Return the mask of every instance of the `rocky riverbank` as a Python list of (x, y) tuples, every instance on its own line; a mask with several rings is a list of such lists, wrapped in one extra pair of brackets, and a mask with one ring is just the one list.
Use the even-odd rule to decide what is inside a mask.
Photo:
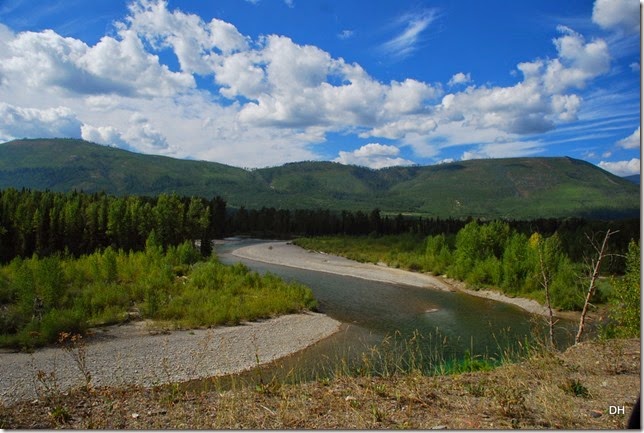
[[(320, 313), (302, 313), (282, 316), (263, 321), (254, 322), (232, 327), (220, 327), (209, 329), (162, 331), (146, 322), (136, 322), (123, 325), (100, 328), (94, 331), (94, 335), (83, 340), (85, 355), (85, 370), (91, 374), (91, 383), (93, 387), (131, 385), (150, 386), (241, 372), (299, 351), (336, 332), (341, 323)], [(0, 403), (9, 404), (17, 401), (38, 398), (49, 387), (62, 392), (84, 384), (83, 370), (76, 363), (79, 354), (78, 350), (66, 351), (58, 347), (39, 349), (33, 353), (0, 353)]]

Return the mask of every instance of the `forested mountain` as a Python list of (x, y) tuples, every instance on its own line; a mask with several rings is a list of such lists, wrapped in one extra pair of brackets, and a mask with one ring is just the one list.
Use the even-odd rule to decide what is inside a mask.
[(78, 140), (66, 139), (14, 140), (0, 145), (0, 189), (11, 187), (58, 191), (81, 190), (87, 192), (103, 191), (119, 195), (129, 194), (155, 196), (163, 192), (210, 198), (220, 196), (233, 208), (251, 208), (357, 210), (369, 211), (377, 207), (386, 213), (405, 213), (444, 217), (522, 218), (579, 216), (609, 218), (639, 216), (639, 186), (609, 173), (589, 163), (571, 158), (519, 158), (464, 161), (432, 166), (393, 167), (377, 170), (328, 162), (302, 162), (251, 171), (213, 162), (184, 160), (140, 154)]

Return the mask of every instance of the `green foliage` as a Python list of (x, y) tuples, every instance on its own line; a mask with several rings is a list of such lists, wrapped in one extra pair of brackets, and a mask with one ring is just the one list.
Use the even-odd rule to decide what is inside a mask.
[(574, 396), (583, 398), (587, 398), (592, 397), (587, 387), (580, 382), (579, 380), (575, 379), (568, 379), (565, 384), (560, 387), (567, 393)]
[[(90, 326), (116, 323), (127, 320), (127, 312), (135, 306), (145, 318), (174, 321), (177, 326), (190, 327), (232, 324), (315, 308), (316, 302), (309, 288), (298, 283), (287, 283), (273, 275), (260, 275), (241, 264), (226, 267), (214, 257), (206, 261), (199, 261), (201, 253), (188, 241), (164, 251), (156, 243), (153, 232), (148, 239), (146, 252), (126, 252), (110, 248), (74, 259), (55, 256), (44, 258), (16, 259), (0, 269), (0, 347), (33, 347), (55, 342), (61, 332), (80, 334)], [(42, 299), (42, 308), (38, 307), (37, 299)]]
[(435, 274), (441, 274), (445, 273), (453, 259), (452, 254), (448, 240), (444, 234), (427, 237), (426, 241), (425, 256), (425, 265), (427, 269)]
[[(146, 240), (163, 249), (181, 244), (186, 241), (206, 240), (206, 246), (203, 251), (206, 256), (210, 255), (207, 245), (215, 233), (222, 235), (224, 222), (221, 217), (222, 211), (225, 216), (225, 203), (219, 196), (209, 201), (201, 198), (162, 194), (155, 198), (145, 198), (133, 196), (120, 197), (74, 192), (60, 193), (23, 190), (19, 192), (11, 189), (0, 192), (0, 224), (4, 228), (0, 233), (0, 262), (7, 262), (17, 256), (27, 258), (35, 254), (41, 258), (55, 254), (70, 254), (77, 257), (110, 247), (116, 250), (143, 250), (146, 246)], [(216, 213), (216, 219), (211, 217), (211, 210)]]
[(613, 333), (621, 337), (640, 337), (640, 331), (641, 311), (640, 266), (640, 242), (630, 241), (626, 259), (626, 272), (622, 279), (614, 279), (613, 288), (613, 299), (610, 314), (613, 324)]
[[(459, 230), (455, 236), (439, 235), (422, 238), (413, 234), (359, 237), (342, 236), (336, 237), (300, 238), (294, 244), (313, 250), (319, 250), (340, 255), (363, 262), (384, 262), (391, 266), (417, 271), (439, 274), (445, 273), (449, 276), (466, 282), (476, 288), (489, 287), (498, 289), (511, 296), (522, 296), (545, 302), (543, 279), (547, 279), (552, 307), (565, 310), (580, 310), (585, 300), (581, 265), (572, 261), (565, 252), (566, 248), (557, 232), (547, 238), (535, 232), (529, 237), (511, 228), (507, 222), (494, 221), (487, 223), (472, 221)], [(639, 267), (635, 268), (635, 252), (628, 260), (634, 270), (630, 272), (629, 287), (638, 287), (635, 291), (622, 291), (620, 305), (631, 305), (629, 314), (623, 315), (639, 326), (639, 302)], [(592, 302), (605, 302), (608, 294), (607, 290), (599, 290)]]

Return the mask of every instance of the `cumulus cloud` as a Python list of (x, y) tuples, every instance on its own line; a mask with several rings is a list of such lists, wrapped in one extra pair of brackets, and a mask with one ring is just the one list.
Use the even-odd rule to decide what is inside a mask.
[(128, 149), (130, 148), (126, 141), (123, 138), (121, 133), (117, 128), (110, 126), (101, 126), (97, 127), (87, 124), (81, 125), (81, 135), (82, 139), (99, 144), (114, 146), (124, 149)]
[[(167, 0), (137, 0), (131, 3), (128, 16), (115, 25), (115, 32), (92, 45), (51, 31), (15, 33), (0, 23), (0, 100), (12, 101), (13, 106), (3, 105), (2, 111), (22, 120), (0, 125), (0, 131), (8, 137), (66, 135), (147, 152), (208, 159), (245, 166), (260, 166), (304, 159), (319, 159), (313, 144), (323, 145), (329, 132), (348, 133), (375, 140), (386, 138), (411, 148), (417, 156), (435, 157), (444, 146), (477, 145), (470, 155), (503, 155), (536, 152), (541, 146), (523, 143), (520, 136), (549, 131), (559, 124), (575, 120), (584, 101), (575, 93), (610, 68), (610, 57), (603, 39), (588, 41), (568, 27), (559, 27), (560, 34), (553, 41), (558, 55), (517, 64), (524, 78), (510, 86), (474, 85), (469, 74), (458, 72), (445, 84), (451, 92), (446, 94), (442, 84), (409, 79), (381, 83), (357, 64), (344, 61), (315, 46), (298, 44), (286, 36), (266, 35), (254, 40), (240, 33), (234, 25), (218, 19), (205, 20), (196, 15), (169, 9)], [(398, 34), (381, 48), (409, 54), (422, 42), (422, 35), (439, 16), (434, 9), (414, 15), (407, 15), (395, 22)], [(374, 167), (410, 163), (399, 156), (396, 147), (373, 143), (354, 152), (341, 152), (337, 159)], [(170, 50), (178, 58), (179, 71), (172, 71), (162, 63), (157, 53)], [(197, 88), (195, 74), (213, 81), (214, 91)]]
[(496, 158), (506, 158), (533, 155), (542, 152), (543, 148), (542, 144), (536, 141), (520, 141), (518, 142), (512, 142), (490, 143), (479, 146), (475, 149), (463, 152), (462, 160)]
[(0, 72), (7, 81), (20, 81), (34, 88), (44, 89), (53, 88), (68, 94), (119, 94), (125, 96), (146, 96), (171, 95), (177, 92), (194, 87), (194, 79), (189, 75), (170, 72), (166, 65), (161, 65), (157, 56), (147, 53), (141, 42), (134, 33), (128, 30), (121, 31), (119, 39), (105, 36), (95, 45), (91, 47), (78, 39), (62, 37), (50, 29), (40, 32), (21, 32), (7, 43), (8, 52), (0, 65)]
[(554, 93), (563, 92), (570, 88), (584, 88), (587, 82), (609, 71), (611, 59), (607, 43), (600, 38), (586, 43), (583, 36), (564, 26), (559, 26), (558, 30), (564, 35), (553, 40), (558, 52), (558, 58), (549, 61), (546, 67), (544, 81), (547, 90)]
[(80, 138), (81, 124), (76, 115), (69, 108), (63, 107), (59, 107), (44, 109), (28, 108), (18, 107), (2, 102), (0, 102), (0, 136), (5, 140), (27, 137), (28, 138), (54, 138), (58, 137), (65, 138)]
[(631, 160), (625, 161), (608, 162), (602, 161), (598, 164), (600, 167), (618, 176), (628, 176), (638, 174), (640, 173), (640, 158), (632, 158)]
[(399, 157), (400, 149), (395, 146), (376, 143), (369, 143), (352, 152), (339, 151), (339, 155), (334, 161), (344, 164), (365, 166), (374, 169), (378, 169), (390, 166), (413, 165), (413, 162)]
[(465, 74), (461, 72), (458, 73), (453, 75), (449, 81), (448, 82), (448, 86), (453, 86), (461, 84), (465, 84), (471, 82), (471, 77), (470, 73)]
[(125, 137), (128, 142), (133, 144), (137, 149), (145, 149), (146, 151), (165, 150), (169, 148), (169, 145), (167, 140), (163, 133), (158, 130), (147, 118), (137, 113), (131, 116), (131, 125), (125, 133)]
[(640, 131), (640, 126), (631, 135), (617, 142), (617, 145), (623, 148), (628, 149), (635, 149), (640, 148), (641, 144)]
[(627, 34), (639, 34), (640, 30), (640, 2), (633, 0), (596, 0), (593, 9), (592, 20), (604, 29), (621, 31)]
[(390, 122), (378, 127), (374, 128), (367, 132), (361, 133), (360, 137), (364, 138), (371, 137), (382, 137), (390, 139), (402, 139), (411, 134), (426, 135), (433, 131), (437, 128), (437, 123), (431, 118), (424, 116), (415, 116), (413, 117), (407, 117), (404, 119)]
[(199, 16), (192, 14), (186, 14), (178, 10), (170, 12), (167, 7), (167, 1), (159, 1), (142, 0), (130, 4), (131, 15), (127, 18), (128, 28), (147, 40), (158, 48), (168, 47), (172, 48), (180, 64), (182, 71), (206, 75), (212, 73), (212, 67), (221, 61), (220, 55), (227, 56), (235, 52), (245, 50), (248, 46), (248, 38), (241, 35), (234, 25), (218, 19), (213, 19), (208, 23), (204, 22)]
[[(519, 63), (516, 68), (523, 74), (523, 80), (512, 86), (469, 86), (463, 91), (445, 94), (440, 104), (436, 106), (433, 115), (438, 125), (435, 133), (444, 135), (452, 145), (484, 142), (483, 138), (475, 139), (470, 132), (475, 130), (480, 137), (487, 136), (490, 142), (518, 142), (518, 136), (549, 132), (555, 128), (558, 123), (576, 121), (583, 99), (571, 91), (583, 88), (589, 81), (609, 71), (610, 58), (606, 44), (601, 38), (587, 43), (581, 35), (566, 27), (559, 27), (560, 37), (553, 39), (558, 54), (556, 58)], [(517, 146), (518, 151), (534, 153), (535, 149), (528, 149), (518, 144), (509, 144), (506, 148)], [(468, 77), (456, 74), (449, 82), (458, 82)], [(458, 124), (458, 128), (446, 126)], [(485, 152), (490, 155), (495, 152)]]

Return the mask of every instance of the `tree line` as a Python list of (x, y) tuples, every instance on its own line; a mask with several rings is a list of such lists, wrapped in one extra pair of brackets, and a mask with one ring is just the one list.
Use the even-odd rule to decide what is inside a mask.
[(187, 240), (194, 241), (201, 240), (201, 251), (204, 256), (210, 256), (210, 239), (223, 236), (226, 213), (226, 202), (218, 196), (208, 200), (197, 197), (188, 198), (165, 194), (155, 197), (126, 196), (122, 197), (112, 196), (103, 193), (89, 194), (78, 192), (61, 193), (57, 192), (8, 189), (0, 192), (0, 261), (7, 262), (16, 257), (30, 257), (34, 254), (43, 257), (59, 252), (65, 252), (76, 257), (109, 247), (119, 249), (139, 251), (144, 249), (146, 241), (153, 231), (160, 245), (165, 248), (178, 245)]
[[(454, 235), (472, 221), (485, 222), (477, 219), (432, 218), (386, 213), (378, 209), (367, 211), (333, 211), (326, 209), (278, 209), (266, 206), (259, 209), (229, 208), (223, 198), (182, 197), (175, 194), (162, 194), (156, 197), (134, 196), (114, 196), (103, 193), (60, 192), (7, 189), (0, 191), (0, 262), (6, 263), (15, 257), (47, 256), (57, 252), (65, 252), (76, 257), (109, 247), (119, 249), (139, 251), (145, 249), (145, 241), (153, 230), (162, 247), (176, 246), (185, 241), (199, 241), (202, 254), (207, 257), (211, 252), (211, 239), (234, 235), (284, 239), (300, 236), (343, 235), (361, 235), (382, 236), (405, 233), (421, 236)], [(575, 218), (553, 219), (504, 221), (512, 229), (529, 236), (535, 232), (547, 237), (557, 232), (564, 252), (574, 261), (581, 261), (587, 248), (583, 234), (604, 231), (609, 225), (619, 232), (611, 240), (611, 249), (624, 252), (630, 239), (639, 237), (639, 219), (612, 221), (597, 221)], [(624, 270), (624, 259), (609, 263), (617, 273)]]

